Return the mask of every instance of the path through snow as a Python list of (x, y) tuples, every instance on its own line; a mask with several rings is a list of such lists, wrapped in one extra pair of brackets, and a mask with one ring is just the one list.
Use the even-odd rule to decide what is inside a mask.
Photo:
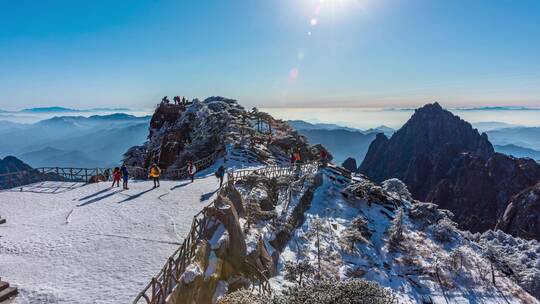
[(9, 191), (0, 191), (0, 213), (8, 222), (0, 227), (0, 277), (19, 288), (20, 294), (14, 303), (130, 303), (164, 264), (167, 257), (173, 253), (188, 232), (194, 215), (213, 200), (219, 183), (212, 175), (197, 179), (194, 184), (184, 181), (162, 181), (160, 188), (152, 189), (152, 182), (131, 182), (129, 191), (110, 187), (109, 182), (89, 185), (55, 182), (40, 183)]

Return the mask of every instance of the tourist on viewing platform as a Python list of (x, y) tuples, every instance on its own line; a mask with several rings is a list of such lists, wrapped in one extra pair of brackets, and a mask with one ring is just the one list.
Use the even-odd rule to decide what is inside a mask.
[(174, 96), (176, 97), (173, 97), (174, 104), (176, 105), (180, 105), (180, 97), (178, 96)]
[(225, 174), (225, 167), (222, 165), (221, 165), (216, 172), (216, 177), (219, 178), (220, 182), (220, 189), (222, 186)]
[(170, 99), (169, 101), (168, 96), (164, 96), (162, 99), (161, 103), (164, 104), (168, 104), (170, 103)]
[(113, 171), (113, 180), (112, 187), (116, 186), (114, 185), (116, 184), (118, 188), (119, 187), (119, 183), (121, 178), (121, 174), (120, 169), (119, 167), (115, 167)]
[(191, 160), (190, 160), (188, 164), (188, 173), (192, 183), (193, 181), (194, 183), (194, 178), (196, 171), (196, 167)]
[(129, 172), (125, 164), (122, 164), (121, 169), (120, 169), (122, 177), (123, 183), (123, 189), (128, 190), (129, 188), (128, 189)]
[(154, 184), (154, 187), (152, 188), (156, 188), (160, 186), (159, 180), (161, 172), (161, 170), (154, 162), (151, 167), (149, 177), (153, 180)]
[(321, 165), (322, 167), (326, 167), (328, 159), (328, 152), (323, 148), (321, 148), (320, 153), (320, 157)]

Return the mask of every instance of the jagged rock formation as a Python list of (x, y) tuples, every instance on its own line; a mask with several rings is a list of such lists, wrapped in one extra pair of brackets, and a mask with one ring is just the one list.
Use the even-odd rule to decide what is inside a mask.
[(28, 165), (20, 160), (13, 156), (8, 156), (3, 159), (0, 159), (0, 174), (17, 172), (33, 170), (33, 168)]
[(356, 159), (349, 157), (343, 162), (342, 167), (350, 171), (351, 172), (353, 172), (357, 171), (357, 166)]
[(520, 192), (512, 198), (496, 228), (500, 229), (515, 236), (522, 237), (528, 239), (533, 238), (540, 239), (540, 183), (539, 183)]
[(286, 163), (289, 159), (289, 153), (299, 150), (304, 160), (309, 161), (318, 157), (318, 147), (313, 147), (308, 144), (306, 138), (291, 128), (287, 123), (275, 119), (266, 113), (257, 111), (246, 111), (236, 100), (219, 97), (211, 97), (200, 102), (197, 98), (191, 103), (186, 105), (160, 104), (151, 119), (148, 140), (144, 145), (130, 148), (125, 155), (125, 161), (128, 165), (147, 168), (154, 162), (163, 169), (185, 168), (189, 160), (197, 160), (210, 155), (217, 151), (226, 150), (227, 155), (226, 160), (246, 157), (254, 162), (266, 164)]
[[(358, 171), (379, 182), (394, 177), (404, 181), (415, 199), (432, 202), (453, 212), (460, 227), (475, 232), (494, 228), (497, 222), (503, 215), (513, 196), (540, 181), (540, 165), (529, 159), (518, 159), (494, 152), (492, 145), (485, 134), (480, 134), (467, 123), (435, 103), (427, 105), (417, 110), (408, 122), (389, 139), (380, 133), (372, 143), (366, 156)], [(537, 227), (525, 226), (515, 220), (511, 225), (500, 225), (508, 232), (523, 231), (540, 240), (540, 234), (535, 233)]]
[(204, 304), (215, 303), (218, 297), (226, 293), (249, 287), (252, 281), (276, 275), (277, 269), (277, 262), (279, 258), (279, 252), (271, 245), (273, 241), (272, 237), (277, 238), (276, 233), (294, 225), (288, 224), (288, 220), (295, 222), (303, 212), (298, 211), (289, 216), (278, 214), (276, 208), (287, 198), (286, 193), (290, 184), (302, 185), (294, 195), (300, 197), (302, 208), (309, 208), (310, 198), (307, 193), (314, 191), (313, 181), (314, 175), (306, 175), (298, 179), (293, 176), (289, 177), (270, 178), (260, 175), (254, 174), (234, 185), (228, 185), (221, 190), (215, 202), (207, 211), (208, 217), (213, 219), (203, 239), (198, 240), (195, 258), (182, 275), (179, 284), (168, 302), (173, 304), (194, 303)]

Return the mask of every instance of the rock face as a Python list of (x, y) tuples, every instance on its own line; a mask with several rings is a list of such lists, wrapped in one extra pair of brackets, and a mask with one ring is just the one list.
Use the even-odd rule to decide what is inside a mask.
[(350, 157), (343, 162), (342, 167), (343, 167), (348, 170), (352, 172), (355, 172), (357, 169), (357, 164), (355, 159)]
[[(540, 180), (540, 165), (530, 159), (518, 159), (494, 152), (492, 145), (485, 134), (480, 134), (467, 123), (435, 103), (427, 105), (417, 110), (408, 122), (389, 139), (382, 134), (378, 135), (371, 145), (365, 159), (359, 168), (360, 172), (379, 182), (391, 178), (398, 178), (407, 184), (413, 198), (434, 203), (453, 212), (460, 227), (475, 232), (479, 232), (494, 228), (507, 209), (513, 196), (525, 189), (534, 185)], [(533, 227), (522, 227), (519, 222), (513, 220), (511, 224), (499, 226), (506, 231), (514, 233), (523, 229), (540, 240), (540, 234), (534, 233)]]
[(20, 160), (13, 156), (8, 156), (3, 159), (0, 159), (0, 174), (9, 173), (15, 172), (32, 170), (33, 168), (28, 165)]
[(540, 183), (537, 184), (522, 191), (513, 197), (497, 226), (500, 229), (510, 234), (527, 239), (531, 238), (540, 239)]
[[(3, 159), (0, 159), (0, 189), (5, 189), (15, 187), (32, 183), (40, 181), (44, 176), (39, 172), (17, 158), (13, 156), (8, 156)], [(56, 178), (53, 176), (51, 176), (47, 179)], [(11, 173), (8, 175), (3, 175), (3, 174)]]
[(247, 111), (235, 100), (222, 97), (211, 97), (201, 101), (194, 99), (191, 103), (186, 105), (160, 104), (151, 119), (148, 140), (141, 146), (132, 147), (126, 152), (124, 160), (128, 165), (147, 169), (152, 163), (156, 163), (162, 169), (185, 169), (189, 160), (197, 161), (219, 151), (246, 157), (258, 163), (274, 164), (288, 162), (290, 153), (297, 150), (301, 153), (302, 159), (307, 161), (317, 159), (319, 154), (317, 146), (310, 146), (306, 138), (291, 128), (287, 123), (275, 119), (266, 113), (255, 110)]

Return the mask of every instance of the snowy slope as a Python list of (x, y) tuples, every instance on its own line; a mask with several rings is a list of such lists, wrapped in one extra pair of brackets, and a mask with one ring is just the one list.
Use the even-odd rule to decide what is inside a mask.
[[(509, 278), (498, 274), (496, 287), (490, 282), (489, 264), (483, 255), (483, 251), (477, 243), (467, 240), (456, 229), (450, 242), (441, 242), (435, 238), (431, 227), (425, 227), (419, 222), (410, 218), (410, 211), (413, 205), (406, 201), (404, 206), (403, 239), (395, 251), (390, 248), (388, 242), (388, 230), (392, 225), (392, 219), (396, 213), (377, 203), (369, 203), (362, 200), (348, 199), (343, 196), (343, 186), (330, 179), (325, 173), (323, 184), (315, 192), (312, 204), (305, 214), (306, 221), (296, 231), (281, 255), (278, 264), (278, 275), (270, 280), (274, 289), (281, 290), (292, 284), (285, 280), (284, 266), (286, 262), (307, 261), (318, 270), (318, 259), (317, 240), (315, 227), (319, 227), (319, 232), (321, 259), (321, 272), (324, 277), (344, 280), (357, 277), (376, 282), (392, 290), (398, 298), (398, 303), (421, 303), (425, 301), (437, 303), (539, 303)], [(346, 231), (352, 229), (353, 220), (360, 217), (366, 221), (370, 236), (350, 247), (345, 238)], [(456, 256), (461, 256), (460, 265), (454, 268), (450, 266)], [(440, 272), (441, 283), (437, 278), (436, 272)]]
[(0, 277), (18, 287), (20, 292), (14, 303), (129, 303), (161, 268), (169, 255), (173, 253), (189, 230), (194, 215), (212, 201), (219, 183), (213, 175), (197, 178), (192, 186), (186, 181), (162, 181), (161, 187), (153, 190), (151, 182), (132, 182), (129, 190), (111, 189), (109, 183), (87, 185), (68, 183), (50, 182), (40, 183), (9, 191), (0, 191), (0, 213), (8, 222), (0, 227)]

